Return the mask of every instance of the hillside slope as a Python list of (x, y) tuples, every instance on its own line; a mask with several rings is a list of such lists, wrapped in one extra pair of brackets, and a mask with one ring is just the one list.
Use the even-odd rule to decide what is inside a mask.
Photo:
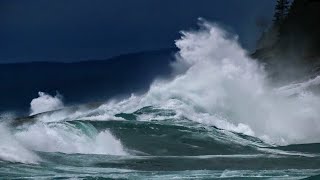
[(285, 18), (278, 26), (274, 23), (262, 36), (259, 41), (258, 48), (253, 54), (253, 57), (261, 60), (266, 63), (271, 76), (275, 79), (281, 81), (285, 79), (290, 80), (294, 80), (299, 79), (305, 76), (314, 76), (319, 74), (320, 60), (320, 0), (296, 0), (293, 1)]
[(170, 73), (170, 62), (173, 61), (175, 49), (167, 49), (163, 50), (146, 52), (124, 55), (106, 60), (77, 62), (75, 63), (63, 63), (41, 62), (28, 63), (6, 64), (0, 64), (0, 80), (1, 84), (0, 93), (0, 111), (17, 110), (25, 110), (29, 108), (30, 101), (37, 96), (38, 91), (43, 91), (53, 94), (57, 91), (63, 95), (66, 102), (73, 104), (90, 101), (105, 100), (111, 97), (126, 95), (147, 90), (151, 82), (156, 78), (160, 76), (168, 76)]

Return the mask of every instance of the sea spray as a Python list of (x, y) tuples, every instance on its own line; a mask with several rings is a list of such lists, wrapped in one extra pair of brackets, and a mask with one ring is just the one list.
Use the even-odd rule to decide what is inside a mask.
[(37, 155), (30, 150), (25, 147), (12, 135), (4, 123), (0, 124), (0, 160), (4, 161), (15, 162), (24, 163), (35, 164), (40, 162), (41, 160)]
[(45, 152), (59, 152), (71, 154), (73, 153), (90, 154), (99, 154), (120, 155), (124, 155), (126, 154), (120, 141), (113, 137), (113, 135), (107, 130), (99, 132), (92, 126), (84, 123), (78, 123), (77, 125), (66, 123), (36, 123), (15, 133), (15, 137), (28, 148), (33, 150)]
[(64, 107), (62, 99), (62, 96), (59, 94), (52, 96), (43, 92), (39, 92), (38, 94), (39, 96), (31, 101), (30, 106), (31, 113), (29, 114), (32, 115), (40, 113), (54, 110), (63, 108)]
[(261, 138), (268, 139), (276, 143), (296, 143), (319, 142), (320, 122), (318, 117), (320, 117), (320, 100), (318, 96), (310, 92), (302, 91), (298, 92), (298, 97), (292, 97), (282, 96), (273, 92), (274, 87), (270, 86), (265, 72), (257, 60), (250, 59), (245, 52), (237, 42), (237, 38), (230, 35), (216, 25), (202, 21), (200, 31), (182, 32), (183, 37), (175, 42), (179, 49), (177, 65), (181, 64), (181, 66), (189, 65), (188, 69), (184, 74), (178, 75), (173, 81), (152, 85), (149, 92), (143, 97), (143, 101), (147, 104), (150, 102), (159, 106), (164, 106), (171, 99), (175, 99), (181, 102), (180, 110), (182, 114), (188, 114), (193, 113), (190, 119), (197, 121), (216, 125), (218, 127), (245, 133), (249, 135), (255, 135)]
[[(250, 58), (247, 53), (238, 43), (236, 37), (229, 34), (214, 24), (201, 20), (199, 30), (195, 31), (183, 31), (181, 39), (176, 41), (176, 46), (180, 49), (177, 55), (177, 60), (173, 67), (181, 72), (181, 69), (186, 69), (172, 80), (164, 81), (157, 81), (151, 85), (149, 92), (141, 96), (133, 96), (129, 99), (123, 100), (118, 103), (112, 102), (101, 106), (97, 111), (99, 119), (112, 116), (120, 112), (132, 112), (143, 107), (151, 106), (176, 110), (176, 114), (187, 118), (193, 121), (215, 126), (224, 129), (258, 137), (270, 142), (280, 144), (320, 142), (319, 134), (320, 130), (320, 98), (316, 95), (308, 91), (304, 88), (297, 92), (295, 97), (289, 96), (276, 92), (276, 88), (271, 86), (266, 73), (261, 65), (257, 61)], [(95, 115), (89, 118), (94, 119)]]

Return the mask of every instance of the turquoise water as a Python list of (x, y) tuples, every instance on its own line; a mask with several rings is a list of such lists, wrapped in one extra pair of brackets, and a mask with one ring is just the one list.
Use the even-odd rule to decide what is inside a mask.
[[(170, 117), (175, 113), (170, 110), (163, 110), (150, 107), (145, 107), (135, 112), (116, 115), (126, 118), (122, 120), (97, 121), (91, 120), (69, 120), (58, 122), (41, 122), (52, 129), (63, 127), (74, 134), (80, 133), (93, 141), (98, 134), (107, 130), (114, 138), (120, 142), (124, 154), (118, 154), (110, 151), (105, 154), (101, 152), (91, 154), (97, 147), (89, 147), (89, 151), (83, 151), (83, 153), (64, 152), (53, 152), (49, 149), (43, 150), (31, 150), (40, 159), (34, 163), (27, 163), (0, 161), (0, 177), (7, 179), (33, 178), (38, 179), (68, 179), (72, 178), (79, 179), (169, 179), (241, 179), (299, 179), (320, 174), (320, 144), (299, 145), (278, 147), (264, 142), (257, 138), (193, 122), (187, 119), (175, 119), (171, 118), (159, 120), (143, 121), (138, 121), (140, 115), (154, 114), (155, 113)], [(30, 131), (34, 125), (39, 123), (32, 121), (26, 121), (10, 128), (13, 134), (18, 134), (25, 131)], [(113, 144), (107, 143), (107, 148), (112, 148)], [(58, 135), (52, 135), (59, 139)]]

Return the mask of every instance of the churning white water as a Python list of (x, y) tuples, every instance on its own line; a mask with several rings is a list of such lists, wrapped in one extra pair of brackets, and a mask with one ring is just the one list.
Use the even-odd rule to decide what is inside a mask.
[(280, 144), (320, 142), (320, 100), (319, 96), (307, 91), (307, 87), (295, 89), (295, 96), (288, 96), (287, 88), (277, 89), (269, 85), (269, 83), (262, 65), (248, 56), (246, 51), (238, 44), (237, 37), (230, 35), (216, 25), (201, 21), (199, 30), (195, 31), (183, 32), (181, 39), (176, 41), (176, 45), (180, 50), (177, 56), (177, 62), (172, 66), (179, 72), (183, 72), (176, 76), (173, 80), (156, 82), (151, 86), (149, 92), (142, 96), (135, 96), (117, 103), (112, 102), (104, 105), (99, 108), (100, 113), (99, 118), (102, 119), (104, 113), (105, 117), (109, 117), (116, 112), (132, 112), (139, 108), (152, 105), (157, 107), (174, 109), (179, 115), (198, 122), (217, 126), (217, 127), (250, 135), (256, 136), (270, 142)]
[(29, 115), (32, 115), (44, 112), (60, 109), (64, 107), (61, 95), (58, 94), (55, 96), (54, 97), (50, 95), (43, 92), (39, 92), (39, 97), (32, 100), (30, 104), (31, 108), (30, 106), (31, 114)]
[(95, 128), (93, 127), (83, 125), (84, 131), (71, 124), (65, 123), (57, 123), (47, 124), (39, 122), (31, 126), (27, 126), (15, 132), (10, 132), (5, 125), (0, 125), (0, 160), (25, 163), (37, 163), (42, 161), (33, 151), (52, 152), (60, 152), (70, 154), (76, 153), (85, 154), (98, 154), (121, 155), (125, 155), (126, 153), (120, 141), (118, 140), (108, 131), (97, 132)]
[[(320, 142), (320, 97), (308, 91), (308, 86), (318, 83), (318, 79), (311, 80), (304, 83), (285, 86), (279, 89), (271, 86), (262, 65), (248, 56), (246, 51), (238, 44), (237, 37), (230, 35), (216, 25), (201, 20), (199, 31), (182, 32), (182, 38), (176, 41), (176, 46), (180, 49), (177, 55), (177, 60), (172, 66), (178, 74), (175, 78), (164, 81), (157, 81), (152, 84), (149, 91), (145, 95), (137, 96), (133, 95), (129, 98), (121, 101), (112, 101), (104, 104), (95, 110), (85, 111), (78, 111), (74, 113), (61, 111), (38, 117), (38, 122), (32, 125), (12, 134), (0, 127), (1, 138), (0, 143), (0, 159), (5, 160), (24, 162), (36, 162), (40, 160), (31, 150), (52, 152), (126, 155), (120, 142), (107, 131), (96, 132), (93, 128), (88, 135), (70, 123), (62, 123), (63, 120), (99, 120), (120, 119), (113, 116), (124, 111), (130, 113), (147, 106), (152, 106), (164, 109), (174, 110), (176, 119), (184, 118), (201, 123), (215, 126), (224, 129), (258, 137), (272, 143), (283, 144)], [(63, 106), (61, 99), (42, 93), (30, 103), (32, 114), (59, 108)], [(161, 114), (156, 116), (139, 116), (138, 120), (145, 121), (155, 119), (162, 120)], [(22, 153), (21, 157), (15, 156)]]
[(18, 140), (8, 131), (4, 124), (0, 124), (0, 138), (1, 136), (0, 145), (0, 162), (1, 160), (13, 162), (30, 163), (38, 163), (41, 159), (35, 154), (31, 151), (20, 144)]
[(66, 123), (57, 123), (47, 124), (37, 123), (24, 130), (15, 133), (15, 137), (26, 147), (33, 150), (47, 152), (79, 153), (84, 154), (100, 154), (121, 155), (125, 155), (122, 145), (119, 140), (115, 139), (109, 131), (97, 132), (95, 128), (90, 126), (83, 125), (85, 130), (85, 131), (80, 129), (73, 125)]

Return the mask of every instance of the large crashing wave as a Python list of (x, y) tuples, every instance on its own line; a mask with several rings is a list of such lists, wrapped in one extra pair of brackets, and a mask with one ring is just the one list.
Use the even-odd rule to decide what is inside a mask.
[[(258, 137), (273, 143), (283, 144), (320, 142), (320, 138), (319, 134), (320, 130), (320, 100), (318, 96), (309, 92), (304, 88), (299, 91), (295, 92), (295, 96), (287, 96), (285, 92), (279, 93), (279, 89), (272, 87), (266, 77), (266, 73), (261, 65), (255, 60), (248, 57), (247, 52), (237, 43), (237, 37), (230, 35), (216, 25), (203, 21), (201, 21), (199, 30), (187, 32), (183, 30), (181, 39), (176, 41), (176, 45), (180, 50), (177, 56), (177, 61), (173, 66), (177, 72), (182, 72), (173, 79), (168, 81), (155, 82), (150, 88), (149, 92), (142, 96), (133, 96), (129, 99), (117, 103), (113, 102), (105, 104), (98, 109), (100, 115), (91, 117), (90, 119), (98, 118), (103, 119), (111, 117), (115, 114), (121, 112), (132, 112), (142, 107), (151, 106), (176, 110), (178, 116), (184, 116), (191, 120), (211, 125), (214, 125), (220, 128), (238, 132)], [(148, 120), (148, 117), (142, 117), (141, 120)]]
[[(276, 88), (271, 86), (262, 65), (248, 56), (246, 51), (238, 44), (237, 37), (230, 35), (216, 25), (201, 20), (199, 31), (183, 31), (181, 39), (176, 41), (176, 45), (180, 50), (177, 55), (176, 61), (172, 66), (177, 74), (173, 79), (154, 82), (146, 94), (139, 96), (133, 95), (129, 98), (121, 101), (110, 101), (93, 110), (79, 109), (75, 111), (64, 110), (36, 116), (37, 122), (29, 126), (24, 126), (20, 129), (7, 136), (14, 140), (14, 144), (7, 143), (8, 147), (21, 147), (29, 159), (19, 162), (38, 161), (37, 156), (31, 152), (36, 151), (91, 154), (100, 154), (123, 155), (127, 154), (120, 141), (114, 137), (108, 130), (99, 131), (90, 124), (83, 123), (83, 121), (96, 121), (123, 120), (125, 115), (135, 116), (135, 120), (141, 121), (164, 120), (170, 118), (177, 124), (182, 120), (186, 120), (204, 125), (215, 126), (222, 129), (257, 137), (269, 142), (279, 144), (305, 143), (320, 142), (320, 98), (305, 88), (295, 89), (293, 97), (291, 92), (285, 92), (293, 88)], [(60, 101), (54, 101), (54, 109), (63, 105)], [(0, 150), (0, 158), (8, 157)], [(69, 122), (81, 120), (80, 125)], [(36, 100), (40, 103), (43, 99), (43, 95)], [(10, 141), (1, 139), (1, 143)], [(10, 160), (20, 159), (18, 157), (14, 157)], [(51, 111), (53, 103), (49, 103)], [(156, 111), (156, 109), (164, 110), (164, 112)], [(39, 107), (39, 103), (32, 103)], [(145, 107), (152, 107), (152, 111)], [(36, 112), (33, 107), (32, 112)]]

